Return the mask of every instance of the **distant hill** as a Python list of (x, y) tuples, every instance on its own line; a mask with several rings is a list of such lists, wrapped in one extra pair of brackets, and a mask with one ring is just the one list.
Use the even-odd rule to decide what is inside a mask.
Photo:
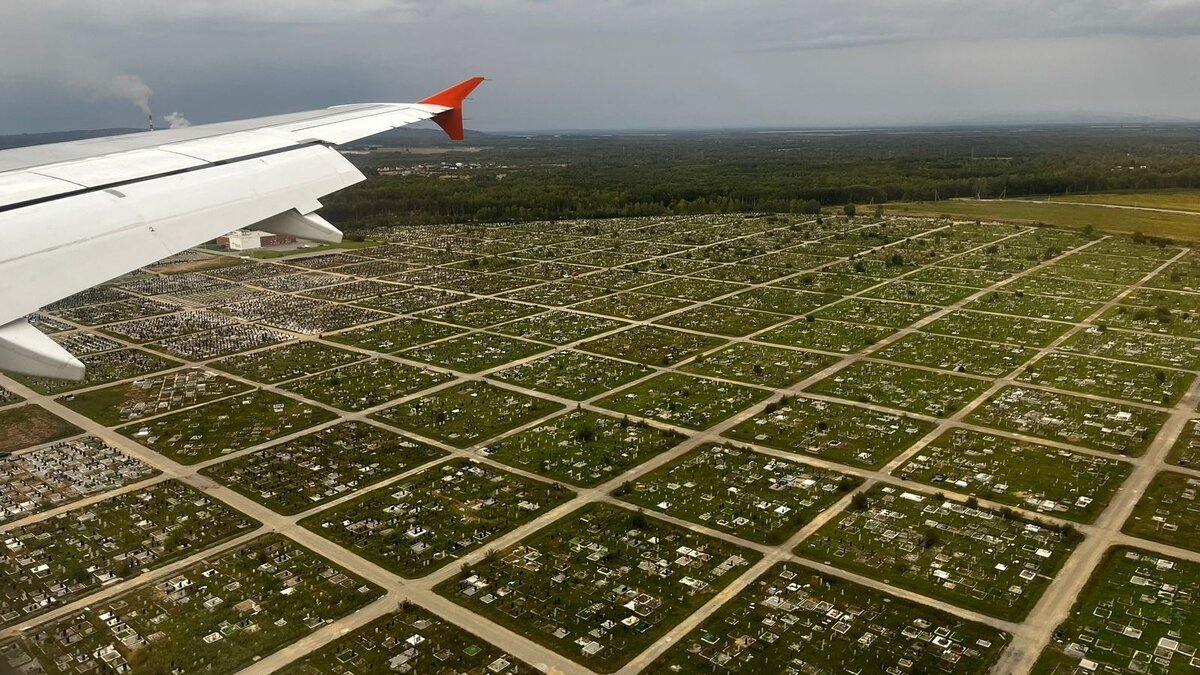
[(144, 129), (119, 128), (111, 129), (83, 130), (10, 135), (0, 135), (0, 150), (87, 139), (106, 136), (120, 135), (144, 131)]

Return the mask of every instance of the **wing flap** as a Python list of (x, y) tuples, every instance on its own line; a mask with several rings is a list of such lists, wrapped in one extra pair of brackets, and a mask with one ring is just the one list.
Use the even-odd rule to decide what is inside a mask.
[(188, 156), (156, 149), (147, 149), (38, 168), (30, 173), (69, 182), (84, 188), (98, 187), (204, 166), (206, 162)]

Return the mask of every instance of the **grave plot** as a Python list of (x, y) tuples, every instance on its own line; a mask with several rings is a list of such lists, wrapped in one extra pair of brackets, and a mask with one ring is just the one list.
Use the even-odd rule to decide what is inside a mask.
[(1156, 366), (1200, 371), (1200, 342), (1177, 337), (1114, 330), (1093, 326), (1072, 336), (1059, 347), (1062, 351), (1136, 362)]
[[(1101, 282), (1126, 286), (1137, 282), (1146, 276), (1148, 272), (1137, 269), (1133, 266), (1115, 265), (1104, 259), (1112, 256), (1093, 256), (1084, 252), (1073, 254), (1071, 257), (1044, 269), (1045, 274), (1066, 279)], [(1122, 264), (1129, 258), (1121, 258)], [(1154, 261), (1155, 266), (1161, 263)]]
[(652, 419), (692, 429), (703, 430), (738, 413), (772, 395), (771, 391), (676, 373), (668, 372), (614, 393), (596, 401), (596, 405), (616, 412)]
[(282, 343), (294, 338), (289, 334), (248, 324), (235, 324), (210, 331), (186, 335), (148, 344), (147, 348), (166, 353), (190, 361), (203, 361), (254, 349), (258, 349)]
[(1200, 294), (1159, 289), (1147, 288), (1135, 288), (1120, 301), (1121, 305), (1137, 308), (1150, 308), (1155, 309), (1163, 307), (1169, 310), (1194, 314), (1200, 311)]
[(267, 535), (186, 568), (167, 580), (144, 584), (112, 599), (29, 631), (0, 647), (0, 651), (22, 666), (57, 675), (103, 669), (132, 673), (231, 673), (384, 595), (381, 589), (279, 535)]
[(270, 441), (334, 419), (334, 414), (306, 403), (268, 391), (256, 390), (247, 393), (118, 428), (119, 433), (171, 459), (184, 464), (195, 464)]
[(839, 296), (827, 293), (814, 293), (769, 287), (759, 287), (722, 299), (718, 304), (755, 310), (788, 314), (798, 316), (808, 313), (837, 300)]
[(840, 274), (820, 272), (810, 272), (774, 283), (773, 287), (782, 287), (830, 295), (843, 296), (860, 292), (880, 283), (877, 279), (851, 274)]
[(152, 298), (133, 298), (116, 302), (63, 309), (56, 312), (56, 315), (73, 322), (87, 326), (94, 326), (135, 320), (175, 312), (181, 309), (179, 305)]
[(515, 545), (502, 549), (435, 588), (452, 600), (593, 670), (611, 673), (645, 649), (734, 580), (758, 557), (757, 553), (609, 504), (591, 504), (566, 516)]
[(896, 280), (866, 291), (863, 295), (868, 298), (915, 303), (921, 303), (945, 306), (955, 303), (976, 292), (976, 288), (906, 280)]
[(574, 497), (574, 492), (562, 486), (529, 479), (470, 460), (456, 459), (424, 470), (399, 482), (372, 491), (301, 521), (303, 526), (405, 578), (415, 578), (425, 576), (513, 530)]
[(881, 413), (853, 406), (797, 397), (790, 397), (768, 405), (765, 411), (722, 434), (732, 439), (753, 443), (801, 455), (810, 455), (831, 461), (868, 468), (879, 468), (934, 428), (931, 423), (896, 414)]
[(1148, 281), (1145, 285), (1149, 287), (1177, 290), (1192, 291), (1200, 291), (1200, 254), (1194, 251), (1172, 263)]
[(294, 269), (281, 265), (265, 262), (253, 262), (247, 261), (247, 264), (228, 267), (215, 270), (205, 270), (204, 274), (229, 281), (241, 282), (294, 272)]
[(286, 666), (275, 672), (281, 675), (340, 675), (351, 672), (362, 673), (405, 672), (415, 673), (452, 673), (466, 675), (533, 675), (540, 671), (463, 629), (409, 602), (402, 602), (398, 611), (383, 616)]
[(27, 404), (16, 406), (10, 406), (0, 410), (0, 453), (8, 453), (34, 446), (59, 440), (82, 433), (81, 429), (35, 404)]
[(557, 307), (569, 305), (594, 299), (614, 292), (601, 288), (573, 283), (551, 282), (527, 287), (506, 293), (500, 297), (513, 300)]
[(69, 394), (58, 399), (63, 405), (106, 426), (115, 426), (148, 417), (159, 415), (248, 391), (252, 386), (223, 377), (212, 371), (197, 367), (163, 373), (76, 394)]
[(655, 322), (657, 324), (689, 330), (735, 337), (749, 335), (766, 329), (774, 325), (791, 319), (790, 316), (742, 308), (708, 304), (671, 315)]
[(348, 280), (348, 278), (340, 276), (315, 272), (296, 273), (250, 280), (245, 283), (263, 288), (284, 293), (299, 293), (334, 285)]
[(365, 262), (370, 260), (370, 252), (364, 250), (365, 257), (342, 252), (326, 253), (314, 255), (305, 255), (287, 258), (286, 262), (290, 265), (311, 269), (320, 270), (345, 265)]
[(895, 333), (894, 329), (881, 327), (814, 319), (811, 314), (807, 318), (799, 319), (755, 336), (753, 340), (827, 352), (844, 353), (857, 352)]
[(9, 522), (154, 476), (159, 473), (147, 464), (128, 456), (93, 436), (55, 443), (47, 447), (16, 455), (0, 457), (0, 523)]
[(669, 366), (725, 343), (723, 339), (710, 336), (705, 336), (653, 326), (635, 326), (635, 327), (581, 344), (578, 348), (594, 353), (632, 360), (652, 366)]
[[(521, 288), (531, 285), (529, 279), (509, 274), (472, 274), (465, 278), (453, 281), (442, 283), (441, 287), (451, 290), (478, 295), (490, 295)], [(516, 271), (524, 272), (527, 268), (520, 268)]]
[(637, 321), (650, 319), (660, 315), (690, 306), (692, 302), (664, 296), (657, 296), (634, 292), (625, 292), (578, 304), (571, 309)]
[(977, 289), (989, 287), (1008, 277), (1006, 273), (972, 269), (964, 269), (952, 266), (957, 260), (946, 261), (948, 266), (930, 266), (917, 271), (904, 278), (913, 282), (947, 284), (959, 286), (965, 286)]
[(404, 289), (402, 285), (370, 279), (359, 279), (348, 283), (326, 286), (304, 292), (303, 296), (339, 302), (349, 302), (371, 298), (375, 298)]
[[(770, 272), (772, 276), (752, 283), (762, 283), (784, 275), (817, 268), (836, 261), (835, 257), (807, 253), (803, 247), (785, 251), (777, 251), (749, 259), (745, 263), (728, 266), (740, 268), (763, 266), (769, 266), (775, 269)], [(704, 274), (700, 274), (696, 276), (708, 276), (712, 278), (724, 278), (719, 276)]]
[(1179, 253), (1181, 249), (1175, 246), (1161, 245), (1154, 243), (1142, 243), (1136, 242), (1131, 238), (1111, 237), (1088, 248), (1088, 252), (1095, 254), (1103, 254), (1117, 256), (1127, 256), (1132, 258), (1155, 259), (1164, 262)]
[(392, 321), (372, 324), (324, 336), (324, 340), (382, 353), (393, 353), (401, 350), (464, 333), (465, 329), (416, 318), (403, 318)]
[(749, 288), (747, 285), (730, 282), (702, 279), (691, 277), (678, 277), (671, 280), (640, 288), (638, 292), (690, 300), (694, 302), (710, 300), (722, 296), (729, 295), (741, 290)]
[(476, 332), (399, 352), (401, 357), (436, 365), (461, 372), (472, 373), (488, 370), (528, 357), (548, 349), (546, 345), (489, 333)]
[(1008, 511), (1000, 512), (887, 485), (879, 485), (858, 497), (841, 516), (823, 526), (796, 549), (800, 555), (976, 611), (1014, 621), (1023, 620), (1082, 537), (1069, 526), (1058, 527), (1023, 519)]
[(1027, 294), (1020, 290), (1011, 292), (1005, 291), (990, 292), (977, 300), (966, 305), (967, 309), (1000, 314), (1014, 315), (1049, 320), (1072, 322), (1082, 321), (1093, 314), (1102, 306), (1101, 302), (1079, 300), (1068, 298)]
[[(660, 272), (678, 274), (684, 272), (672, 272), (672, 265), (668, 264), (668, 259), (637, 265), (631, 265), (621, 269), (610, 269), (594, 272), (572, 279), (571, 283), (584, 285), (611, 291), (623, 291), (672, 279), (666, 274), (658, 274), (652, 272)], [(703, 269), (706, 265), (698, 265), (695, 269)], [(682, 263), (687, 261), (676, 261)]]
[(972, 412), (967, 420), (991, 427), (1123, 455), (1138, 456), (1143, 453), (1167, 418), (1167, 413), (1145, 408), (1014, 386), (1010, 386), (1001, 390)]
[(73, 332), (69, 333), (62, 333), (52, 336), (53, 340), (75, 356), (89, 355), (121, 348), (122, 344), (105, 336), (87, 332)]
[(1011, 637), (999, 630), (854, 583), (825, 575), (797, 563), (778, 563), (645, 669), (648, 675), (712, 672), (735, 673), (960, 673), (970, 675), (989, 672)]
[[(795, 270), (775, 266), (779, 261), (775, 259), (753, 258), (745, 264), (727, 264), (717, 266), (694, 273), (695, 278), (700, 278), (739, 283), (756, 284), (763, 284), (788, 275), (794, 274)], [(799, 269), (807, 269), (806, 266)]]
[(295, 515), (443, 456), (445, 451), (363, 422), (352, 421), (333, 426), (295, 439), (207, 467), (201, 473), (261, 504), (283, 515)]
[(206, 310), (193, 310), (145, 318), (104, 326), (101, 331), (136, 343), (143, 343), (205, 331), (237, 323), (234, 319)]
[(371, 359), (293, 381), (283, 386), (286, 390), (346, 411), (361, 411), (381, 405), (387, 402), (452, 380), (453, 376), (445, 373), (384, 359)]
[(282, 300), (277, 298), (248, 301), (225, 306), (221, 309), (242, 318), (296, 333), (308, 335), (318, 335), (384, 319), (391, 318), (391, 315), (355, 306), (293, 296)]
[[(574, 280), (583, 275), (597, 271), (597, 268), (593, 267), (556, 261), (531, 264), (513, 272), (515, 274), (525, 278), (540, 281)], [(564, 252), (573, 255), (584, 252), (582, 249), (572, 249), (566, 252), (560, 249), (559, 252)], [(527, 252), (523, 251), (516, 254), (523, 258), (527, 257)], [(522, 285), (528, 285), (529, 281), (524, 281)]]
[(461, 448), (467, 447), (532, 422), (557, 411), (564, 407), (557, 403), (503, 389), (486, 383), (464, 382), (464, 383), (393, 407), (375, 414), (376, 418), (429, 438), (433, 438)]
[(775, 545), (782, 543), (818, 515), (863, 482), (856, 477), (728, 445), (705, 444), (663, 467), (619, 487), (613, 494), (625, 501), (762, 544)]
[(942, 418), (954, 413), (991, 387), (991, 381), (878, 362), (859, 361), (808, 387), (807, 391), (829, 395), (864, 403), (869, 403)]
[(544, 313), (494, 327), (490, 330), (498, 333), (558, 345), (563, 345), (585, 339), (598, 334), (612, 331), (627, 325), (626, 322), (567, 311), (553, 310)]
[(78, 357), (86, 368), (84, 379), (80, 381), (40, 378), (18, 375), (12, 375), (13, 379), (42, 394), (51, 395), (96, 386), (130, 378), (139, 377), (181, 365), (179, 362), (134, 348), (116, 350)]
[(1200, 657), (1197, 652), (1200, 632), (1200, 564), (1130, 547), (1119, 546), (1109, 549), (1076, 600), (1074, 607), (1031, 671), (1035, 675), (1066, 675), (1083, 672), (1128, 673), (1186, 673), (1200, 668)]
[(1116, 459), (1075, 452), (965, 429), (953, 429), (942, 434), (892, 473), (904, 480), (913, 480), (933, 486), (1079, 522), (1092, 522), (1106, 507), (1115, 492), (1131, 472), (1130, 464)]
[(1200, 463), (1200, 417), (1188, 421), (1171, 449), (1165, 461), (1171, 464), (1188, 467), (1194, 467)]
[(736, 343), (711, 353), (699, 355), (690, 363), (682, 367), (683, 371), (725, 379), (729, 379), (779, 389), (787, 388), (803, 380), (808, 376), (837, 362), (838, 358), (818, 353), (780, 348), (751, 343)]
[(1174, 310), (1162, 305), (1152, 308), (1119, 305), (1109, 309), (1097, 319), (1096, 323), (1120, 329), (1167, 335), (1174, 335), (1191, 338), (1200, 338), (1200, 318), (1190, 310)]
[(977, 312), (961, 310), (956, 310), (927, 324), (922, 330), (932, 333), (1008, 344), (1026, 347), (1046, 347), (1073, 327), (1071, 324), (1011, 316), (1000, 316)]
[(192, 554), (258, 526), (257, 522), (181, 483), (168, 480), (27, 525), (12, 528), (4, 533), (4, 546), (0, 554), (0, 625), (11, 626), (101, 587)]
[(365, 298), (354, 303), (369, 308), (401, 314), (409, 314), (456, 302), (467, 300), (472, 296), (438, 289), (415, 288), (410, 290), (372, 298)]
[(209, 366), (237, 376), (267, 384), (272, 384), (319, 372), (358, 361), (367, 356), (331, 347), (315, 341), (301, 341), (248, 354), (239, 355), (212, 362)]
[(1037, 350), (1008, 344), (952, 337), (934, 334), (912, 333), (873, 355), (893, 361), (991, 377), (1000, 377), (1011, 372), (1034, 356)]
[(25, 399), (5, 388), (0, 385), (0, 407), (14, 404), (22, 401)]
[(1060, 389), (1154, 405), (1172, 406), (1180, 400), (1195, 377), (1194, 373), (1139, 364), (1058, 353), (1051, 353), (1029, 365), (1018, 379), (1022, 381)]
[(617, 476), (682, 442), (686, 437), (678, 432), (658, 429), (643, 423), (609, 417), (584, 410), (575, 410), (530, 429), (500, 440), (479, 451), (482, 455), (516, 468), (536, 473), (555, 480), (585, 487), (593, 487)]
[(1196, 497), (1200, 490), (1200, 477), (1162, 470), (1144, 491), (1134, 510), (1122, 529), (1126, 534), (1195, 551), (1200, 551), (1200, 542), (1196, 542), (1196, 534), (1200, 527), (1200, 500)]
[(92, 305), (122, 301), (135, 297), (130, 293), (109, 285), (103, 285), (91, 288), (69, 296), (46, 306), (45, 310), (53, 313), (57, 313), (63, 310)]
[(522, 318), (543, 312), (543, 308), (491, 298), (483, 298), (424, 311), (419, 316), (423, 318), (474, 328), (481, 328)]
[(851, 297), (843, 301), (815, 312), (813, 316), (817, 318), (895, 328), (909, 326), (920, 319), (941, 309), (935, 306), (883, 301), (864, 298)]
[(568, 350), (556, 352), (544, 357), (489, 375), (494, 379), (558, 396), (581, 401), (586, 400), (655, 372), (649, 367)]
[(445, 265), (451, 269), (460, 269), (490, 273), (503, 272), (530, 264), (528, 260), (495, 255), (485, 257), (469, 259)]
[(438, 290), (450, 289), (468, 282), (473, 277), (478, 275), (469, 271), (436, 267), (410, 271), (388, 276), (385, 280), (416, 286), (428, 286)]
[(403, 272), (417, 268), (414, 264), (393, 260), (372, 259), (368, 261), (333, 267), (329, 270), (338, 274), (351, 275), (373, 279)]
[(1125, 286), (1095, 281), (1063, 278), (1040, 272), (1020, 278), (1005, 286), (1004, 291), (1018, 292), (1088, 301), (1108, 302), (1124, 290)]
[(27, 314), (25, 318), (28, 323), (43, 332), (49, 334), (59, 333), (73, 329), (73, 326), (59, 319), (45, 314), (37, 313)]

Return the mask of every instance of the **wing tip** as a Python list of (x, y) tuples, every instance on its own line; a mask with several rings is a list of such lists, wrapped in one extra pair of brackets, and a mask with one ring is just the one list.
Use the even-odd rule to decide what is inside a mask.
[(481, 76), (473, 76), (420, 101), (420, 103), (446, 107), (448, 110), (442, 112), (433, 117), (433, 121), (439, 125), (451, 140), (463, 140), (464, 134), (462, 107), (463, 101), (486, 79)]

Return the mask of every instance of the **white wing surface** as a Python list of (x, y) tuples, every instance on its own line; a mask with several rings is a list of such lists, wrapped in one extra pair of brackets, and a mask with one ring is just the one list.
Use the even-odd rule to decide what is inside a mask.
[(322, 197), (365, 179), (362, 174), (332, 147), (422, 120), (434, 120), (455, 140), (463, 138), (462, 100), (483, 80), (477, 76), (417, 103), (357, 104), (294, 114), (0, 151), (0, 371), (79, 380), (84, 376), (84, 365), (24, 320), (26, 315), (44, 306), (237, 229), (249, 228), (325, 242), (340, 242), (342, 233), (316, 214)]

